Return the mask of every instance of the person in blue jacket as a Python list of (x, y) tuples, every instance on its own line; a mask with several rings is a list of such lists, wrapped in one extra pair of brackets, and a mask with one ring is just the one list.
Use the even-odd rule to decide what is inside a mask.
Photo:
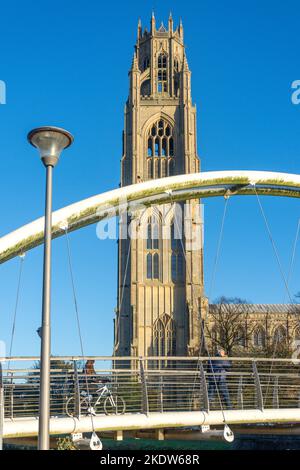
[[(223, 360), (211, 360), (209, 364), (209, 376), (208, 397), (210, 402), (214, 398), (216, 393), (219, 395), (222, 401), (222, 405), (224, 403), (228, 409), (231, 409), (232, 407), (227, 384), (226, 377), (227, 370), (230, 369), (231, 365), (230, 361), (222, 359)], [(225, 349), (219, 349), (216, 356), (222, 357), (226, 357)]]

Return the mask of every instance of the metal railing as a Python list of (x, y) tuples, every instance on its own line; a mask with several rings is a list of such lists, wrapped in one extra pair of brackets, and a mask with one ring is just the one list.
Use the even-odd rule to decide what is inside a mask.
[[(300, 361), (288, 359), (238, 358), (229, 358), (230, 366), (224, 370), (222, 358), (160, 357), (97, 357), (84, 358), (95, 360), (95, 374), (84, 374), (84, 363), (80, 357), (51, 357), (50, 413), (52, 417), (62, 417), (68, 415), (79, 417), (90, 413), (101, 414), (168, 412), (231, 409), (239, 410), (277, 408), (300, 408)], [(39, 404), (39, 373), (38, 358), (7, 358), (2, 361), (4, 396), (4, 418), (33, 417), (38, 416)]]

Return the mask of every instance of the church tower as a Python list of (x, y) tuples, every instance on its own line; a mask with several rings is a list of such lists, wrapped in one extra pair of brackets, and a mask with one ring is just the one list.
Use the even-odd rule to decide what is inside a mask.
[[(202, 222), (199, 201), (195, 200), (173, 205), (170, 194), (170, 204), (138, 210), (127, 218), (125, 229), (121, 219), (118, 246), (118, 304), (116, 309), (114, 353), (119, 356), (198, 355), (201, 341), (201, 314), (206, 305), (203, 289)], [(157, 29), (154, 14), (152, 14), (150, 31), (138, 24), (136, 44), (129, 76), (129, 96), (125, 106), (125, 119), (123, 137), (123, 154), (121, 162), (121, 186), (136, 184), (147, 180), (200, 171), (196, 140), (196, 110), (191, 97), (191, 76), (185, 52), (182, 22), (175, 30), (171, 14), (166, 28), (163, 24)], [(123, 235), (129, 225), (136, 227), (136, 236), (130, 239)]]

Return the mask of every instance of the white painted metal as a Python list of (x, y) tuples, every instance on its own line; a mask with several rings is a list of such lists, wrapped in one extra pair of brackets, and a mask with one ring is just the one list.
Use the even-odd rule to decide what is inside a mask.
[[(117, 215), (120, 207), (126, 208), (126, 204), (161, 204), (170, 201), (170, 193), (173, 200), (183, 200), (200, 197), (208, 197), (224, 195), (229, 188), (234, 188), (233, 194), (244, 195), (254, 194), (254, 184), (258, 194), (275, 195), (293, 197), (300, 197), (300, 175), (259, 171), (216, 171), (181, 175), (153, 180), (124, 187), (103, 193), (89, 198), (63, 208), (53, 213), (53, 224), (52, 228), (53, 238), (64, 235), (64, 227), (68, 226), (69, 231), (76, 230), (105, 218)], [(40, 218), (0, 238), (0, 264), (42, 243), (44, 228), (44, 218)]]
[[(95, 429), (97, 431), (134, 430), (147, 429), (170, 428), (177, 428), (189, 426), (220, 425), (224, 425), (224, 418), (222, 411), (198, 412), (179, 412), (151, 413), (147, 416), (142, 414), (129, 414), (117, 416), (97, 416), (93, 418)], [(293, 409), (266, 409), (262, 411), (254, 409), (248, 410), (225, 410), (226, 424), (233, 424), (272, 423), (300, 423), (300, 408)], [(91, 422), (90, 417), (86, 416), (79, 420), (76, 418), (51, 418), (50, 423), (50, 434), (54, 435), (63, 434), (68, 434), (91, 431)], [(14, 438), (24, 436), (36, 436), (38, 433), (38, 419), (19, 418), (14, 420), (6, 419), (4, 425), (4, 438)]]

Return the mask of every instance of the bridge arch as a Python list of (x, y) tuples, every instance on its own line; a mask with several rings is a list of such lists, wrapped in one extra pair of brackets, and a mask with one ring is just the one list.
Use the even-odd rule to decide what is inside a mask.
[[(52, 237), (56, 238), (64, 234), (67, 225), (69, 233), (104, 219), (118, 215), (124, 209), (132, 209), (141, 205), (147, 206), (191, 199), (231, 195), (257, 195), (280, 196), (296, 198), (300, 198), (300, 175), (283, 173), (252, 171), (218, 171), (179, 175), (148, 181), (120, 188), (97, 195), (65, 207), (53, 213)], [(43, 243), (44, 231), (44, 218), (42, 217), (8, 234), (0, 239), (0, 264), (23, 253)]]

